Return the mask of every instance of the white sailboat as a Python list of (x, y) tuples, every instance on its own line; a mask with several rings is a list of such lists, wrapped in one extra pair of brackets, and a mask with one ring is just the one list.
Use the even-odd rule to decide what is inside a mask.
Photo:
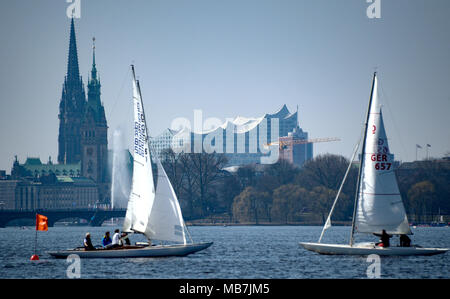
[(354, 233), (380, 234), (384, 230), (391, 235), (403, 235), (412, 234), (399, 190), (393, 167), (393, 156), (390, 152), (379, 101), (377, 76), (374, 72), (371, 95), (369, 102), (362, 143), (360, 164), (350, 240), (349, 244), (325, 244), (321, 242), (324, 233), (331, 225), (331, 216), (353, 160), (357, 151), (356, 147), (336, 198), (322, 231), (318, 243), (300, 242), (301, 247), (322, 254), (366, 255), (372, 254), (385, 255), (432, 255), (447, 252), (449, 248), (424, 248), (416, 246), (406, 247), (391, 246), (387, 247), (381, 247), (371, 243), (354, 243)]
[[(134, 68), (132, 65), (133, 80), (134, 124), (134, 148), (133, 152), (134, 160), (132, 185), (122, 232), (143, 234), (149, 240), (156, 240), (176, 243), (171, 245), (148, 245), (151, 243), (118, 247), (111, 249), (101, 249), (86, 251), (82, 248), (53, 252), (48, 253), (53, 256), (59, 258), (64, 258), (74, 253), (83, 258), (143, 257), (170, 256), (182, 256), (205, 249), (212, 245), (212, 242), (202, 243), (194, 243), (185, 224), (177, 197), (165, 171), (159, 159), (155, 156), (157, 167), (157, 184), (155, 189), (147, 127), (139, 83), (135, 78)], [(187, 242), (188, 235), (191, 242)]]

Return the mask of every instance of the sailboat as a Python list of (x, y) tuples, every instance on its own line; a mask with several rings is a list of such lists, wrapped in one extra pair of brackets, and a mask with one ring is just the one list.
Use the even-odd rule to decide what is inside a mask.
[[(136, 245), (126, 245), (110, 249), (99, 249), (87, 251), (82, 248), (49, 252), (51, 256), (58, 258), (65, 258), (71, 254), (76, 254), (81, 258), (108, 258), (178, 256), (183, 256), (203, 250), (211, 246), (213, 242), (194, 243), (185, 224), (176, 194), (164, 169), (159, 159), (155, 156), (157, 168), (157, 185), (154, 184), (152, 165), (152, 157), (149, 144), (148, 131), (139, 82), (135, 78), (134, 66), (132, 66), (133, 81), (134, 127), (133, 173), (132, 184), (122, 231), (133, 234), (137, 233), (142, 234), (149, 240), (156, 240), (175, 243), (168, 245), (151, 245), (151, 242), (136, 243)], [(190, 243), (186, 242), (189, 236)]]
[(450, 249), (446, 248), (425, 248), (417, 246), (405, 247), (394, 246), (386, 247), (381, 247), (372, 242), (354, 243), (354, 233), (381, 234), (384, 229), (388, 235), (408, 235), (412, 234), (399, 190), (393, 167), (394, 158), (390, 152), (378, 96), (378, 82), (376, 71), (373, 76), (372, 88), (367, 113), (361, 147), (360, 162), (355, 199), (350, 239), (349, 244), (326, 244), (321, 242), (324, 233), (331, 225), (331, 216), (358, 148), (359, 144), (355, 147), (350, 163), (324, 226), (318, 243), (300, 242), (301, 246), (308, 250), (323, 254), (364, 255), (376, 254), (381, 256), (392, 255), (431, 255), (444, 253)]

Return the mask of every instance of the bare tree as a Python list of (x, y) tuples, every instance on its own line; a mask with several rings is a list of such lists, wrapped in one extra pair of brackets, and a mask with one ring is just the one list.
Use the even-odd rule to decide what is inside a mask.
[(195, 153), (193, 154), (188, 154), (188, 158), (190, 166), (192, 167), (191, 171), (193, 171), (197, 185), (199, 194), (199, 204), (200, 202), (202, 216), (206, 216), (209, 212), (210, 205), (208, 203), (208, 198), (210, 194), (210, 188), (215, 181), (221, 177), (222, 172), (222, 168), (226, 165), (227, 159), (225, 155), (213, 153), (212, 154), (204, 153)]

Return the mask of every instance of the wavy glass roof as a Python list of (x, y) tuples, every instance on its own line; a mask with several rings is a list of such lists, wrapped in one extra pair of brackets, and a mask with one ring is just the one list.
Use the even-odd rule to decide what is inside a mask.
[[(265, 119), (279, 118), (281, 123), (282, 120), (288, 120), (295, 119), (296, 123), (298, 112), (291, 113), (288, 109), (285, 103), (279, 110), (272, 114), (264, 114), (263, 116), (256, 118), (251, 118), (240, 116), (238, 116), (231, 121), (227, 120), (222, 124), (214, 129), (208, 130), (204, 130), (201, 132), (191, 132), (197, 134), (209, 134), (221, 129), (224, 130), (231, 129), (233, 128), (235, 133), (242, 134), (250, 131), (257, 127), (261, 122)], [(186, 134), (186, 131), (190, 131), (186, 128), (184, 128), (175, 134), (176, 135), (183, 133)]]

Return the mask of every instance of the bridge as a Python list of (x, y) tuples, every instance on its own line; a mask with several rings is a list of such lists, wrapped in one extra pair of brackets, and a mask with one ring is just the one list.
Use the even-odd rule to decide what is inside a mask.
[(64, 210), (42, 210), (30, 211), (4, 210), (0, 210), (0, 227), (5, 227), (11, 221), (17, 219), (36, 219), (36, 213), (46, 216), (48, 219), (48, 226), (53, 227), (56, 222), (63, 219), (72, 218), (78, 218), (87, 220), (90, 226), (101, 226), (104, 221), (108, 219), (113, 218), (125, 217), (126, 211), (125, 209), (104, 210), (100, 209), (86, 209), (82, 210), (70, 209)]

